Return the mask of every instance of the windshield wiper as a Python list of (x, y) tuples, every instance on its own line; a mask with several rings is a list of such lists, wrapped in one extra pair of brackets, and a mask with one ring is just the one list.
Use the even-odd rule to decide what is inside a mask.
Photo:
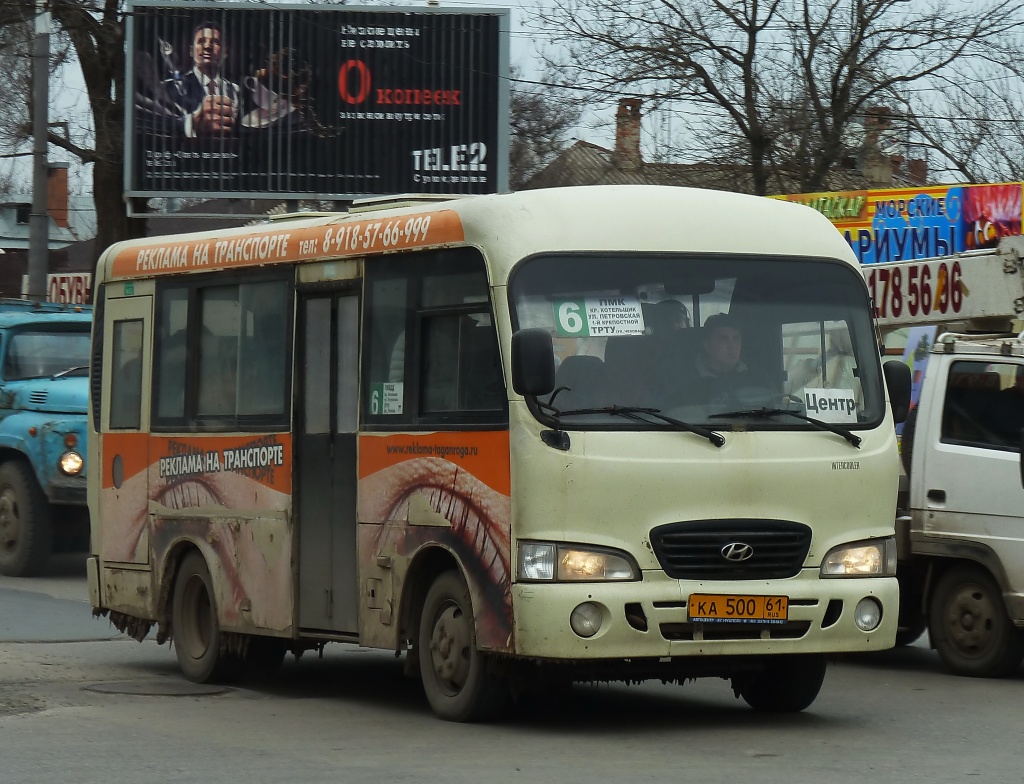
[(702, 427), (662, 414), (659, 408), (611, 405), (612, 406), (574, 409), (563, 411), (557, 411), (557, 416), (584, 414), (608, 414), (625, 417), (641, 423), (652, 424), (650, 420), (641, 415), (646, 415), (671, 425), (680, 430), (691, 432), (706, 438), (717, 447), (724, 446), (725, 438), (720, 434), (712, 430)]
[(785, 414), (807, 422), (820, 429), (828, 431), (841, 436), (858, 449), (862, 441), (860, 437), (849, 430), (840, 426), (787, 409), (762, 407), (758, 408), (711, 414), (712, 418), (734, 417), (741, 418), (765, 418)]
[(50, 377), (53, 379), (60, 378), (80, 371), (89, 369), (89, 365), (83, 365), (81, 366), (74, 366), (55, 373)]

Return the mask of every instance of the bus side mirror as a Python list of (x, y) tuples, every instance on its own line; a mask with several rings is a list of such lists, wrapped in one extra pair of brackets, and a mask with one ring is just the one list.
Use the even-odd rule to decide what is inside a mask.
[(512, 336), (511, 349), (511, 364), (513, 389), (516, 393), (526, 396), (537, 396), (549, 394), (554, 390), (555, 376), (554, 354), (551, 334), (543, 329), (535, 328), (516, 331)]
[(888, 390), (894, 422), (898, 424), (905, 421), (910, 409), (912, 380), (910, 368), (904, 362), (897, 360), (891, 360), (883, 363), (883, 373)]

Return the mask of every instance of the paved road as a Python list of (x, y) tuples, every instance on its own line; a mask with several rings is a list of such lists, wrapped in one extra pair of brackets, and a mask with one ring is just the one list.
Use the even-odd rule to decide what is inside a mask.
[(82, 586), (58, 574), (30, 585), (0, 582), (0, 618), (20, 637), (60, 638), (43, 620), (26, 617), (42, 609), (52, 625), (74, 631), (78, 642), (0, 642), (0, 782), (6, 784), (158, 782), (228, 784), (351, 782), (557, 782), (561, 784), (604, 782), (759, 782), (786, 784), (853, 782), (1024, 782), (1019, 739), (1024, 720), (1024, 670), (1001, 682), (948, 676), (925, 643), (869, 657), (844, 659), (831, 667), (819, 700), (804, 714), (778, 717), (755, 713), (733, 697), (725, 681), (703, 680), (683, 687), (661, 685), (576, 687), (562, 704), (520, 710), (497, 725), (452, 725), (433, 718), (417, 684), (402, 678), (401, 663), (388, 654), (334, 644), (321, 660), (311, 654), (286, 664), (279, 678), (261, 684), (206, 691), (181, 680), (171, 648), (114, 637), (105, 620), (92, 620)]

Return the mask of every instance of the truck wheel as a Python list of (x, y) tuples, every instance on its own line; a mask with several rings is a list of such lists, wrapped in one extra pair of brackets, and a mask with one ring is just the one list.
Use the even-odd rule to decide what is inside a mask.
[(39, 575), (45, 566), (52, 548), (53, 532), (50, 505), (28, 465), (15, 459), (0, 465), (0, 573), (13, 577), (27, 577)]
[(503, 706), (507, 690), (504, 683), (492, 674), (485, 654), (476, 648), (475, 624), (470, 594), (465, 582), (457, 572), (449, 571), (438, 576), (427, 593), (420, 621), (418, 637), (420, 672), (425, 694), (432, 709), (442, 719), (461, 722), (485, 719), (497, 713)]
[(948, 570), (938, 582), (930, 607), (929, 629), (932, 641), (945, 665), (955, 674), (976, 677), (997, 677), (1004, 676), (1015, 670), (1024, 656), (1024, 633), (1014, 627), (1006, 611), (999, 586), (987, 571), (978, 566), (962, 565)]
[(184, 558), (179, 568), (175, 582), (172, 603), (172, 628), (174, 648), (182, 672), (191, 682), (206, 683), (222, 681), (232, 672), (235, 662), (221, 652), (222, 635), (219, 627), (212, 582), (206, 562), (199, 552), (193, 551)]
[(759, 711), (772, 712), (799, 712), (811, 705), (817, 696), (823, 683), (827, 662), (823, 654), (791, 655), (774, 657), (762, 672), (740, 681), (738, 685), (739, 694), (749, 706)]

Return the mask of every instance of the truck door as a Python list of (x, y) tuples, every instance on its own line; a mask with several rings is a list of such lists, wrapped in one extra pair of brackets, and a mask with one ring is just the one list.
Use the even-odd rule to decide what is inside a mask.
[(1021, 483), (1020, 450), (1021, 429), (1024, 425), (1024, 365), (1003, 361), (956, 360), (950, 364), (940, 406), (932, 406), (924, 462), (915, 459), (911, 480), (916, 485), (913, 495), (923, 507), (922, 527), (929, 535), (975, 542), (988, 546), (999, 558), (1015, 591), (1024, 591), (1024, 490)]
[(297, 415), (297, 482), (299, 557), (299, 623), (302, 628), (356, 633), (358, 629), (357, 607), (358, 587), (356, 568), (356, 437), (358, 417), (359, 296), (353, 291), (311, 294), (301, 298), (299, 375), (302, 384)]

